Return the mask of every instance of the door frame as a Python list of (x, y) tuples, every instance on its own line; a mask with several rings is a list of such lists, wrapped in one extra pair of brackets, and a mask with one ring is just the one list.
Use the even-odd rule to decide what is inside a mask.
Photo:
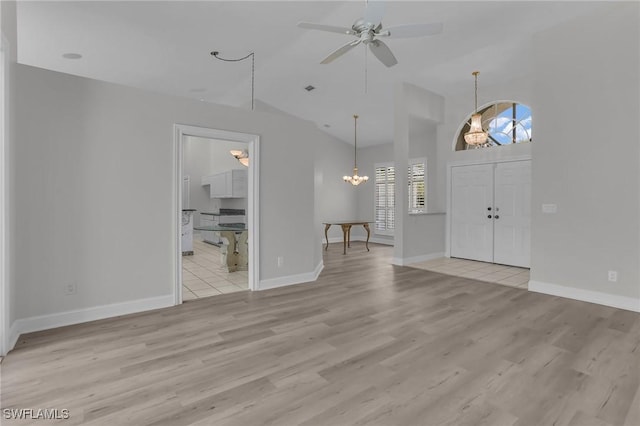
[(259, 179), (259, 164), (260, 160), (259, 149), (260, 136), (252, 134), (202, 127), (180, 124), (174, 124), (174, 166), (172, 218), (172, 226), (174, 230), (173, 248), (174, 258), (174, 285), (173, 292), (175, 305), (182, 304), (182, 283), (181, 222), (182, 198), (183, 152), (184, 140), (186, 136), (190, 136), (211, 139), (217, 139), (238, 142), (247, 143), (250, 160), (248, 170), (248, 200), (247, 222), (249, 235), (248, 248), (249, 263), (248, 268), (248, 289), (253, 291), (259, 288)]
[(0, 34), (0, 121), (0, 356), (5, 356), (10, 349), (10, 298), (8, 282), (10, 265), (8, 261), (9, 231), (7, 226), (9, 215), (9, 157), (8, 153), (9, 125), (8, 118), (9, 98), (9, 61), (10, 53), (8, 40)]
[(447, 162), (446, 169), (446, 210), (447, 208), (446, 221), (445, 256), (449, 258), (451, 257), (451, 234), (452, 192), (452, 171), (453, 167), (489, 164), (493, 164), (532, 160), (532, 155), (522, 155), (507, 158), (495, 159), (484, 158), (480, 159), (458, 160)]

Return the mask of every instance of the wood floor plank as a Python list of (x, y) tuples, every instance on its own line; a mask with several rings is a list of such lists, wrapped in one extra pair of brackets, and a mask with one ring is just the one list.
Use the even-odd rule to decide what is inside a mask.
[[(324, 253), (325, 267), (317, 282), (259, 292), (241, 292), (190, 301), (180, 306), (24, 335), (0, 365), (1, 408), (68, 408), (72, 417), (61, 425), (200, 425), (289, 425), (322, 426), (362, 425), (613, 426), (640, 426), (640, 314), (430, 271), (390, 265), (392, 248), (371, 243), (371, 253), (356, 241), (346, 256), (336, 244)], [(38, 421), (3, 420), (3, 424), (43, 424)]]

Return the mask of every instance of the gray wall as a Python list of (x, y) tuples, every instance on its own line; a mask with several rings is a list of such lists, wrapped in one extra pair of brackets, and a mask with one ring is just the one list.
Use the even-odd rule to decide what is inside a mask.
[[(407, 170), (409, 158), (427, 155), (431, 157), (431, 167), (428, 171), (427, 180), (431, 179), (436, 171), (433, 166), (438, 161), (437, 154), (437, 124), (443, 122), (445, 111), (445, 103), (443, 97), (435, 93), (408, 83), (400, 83), (396, 85), (394, 99), (394, 163), (397, 170)], [(393, 264), (403, 265), (444, 254), (445, 246), (444, 232), (445, 228), (445, 215), (439, 214), (409, 215), (408, 207), (407, 173), (396, 173), (396, 227)], [(432, 191), (437, 195), (439, 191), (431, 186)], [(438, 182), (437, 174), (433, 181)], [(433, 196), (429, 201), (434, 204)]]
[[(322, 257), (322, 243), (324, 239), (324, 229), (323, 222), (339, 220), (354, 220), (357, 216), (357, 208), (358, 196), (365, 188), (367, 184), (356, 186), (343, 182), (342, 176), (352, 173), (353, 163), (353, 146), (328, 136), (327, 141), (320, 145), (315, 146), (314, 157), (315, 223), (317, 256)], [(329, 238), (335, 240), (344, 238), (340, 226), (332, 226), (328, 234)], [(342, 246), (335, 245), (333, 249), (338, 250)]]
[[(16, 235), (12, 248), (16, 290), (14, 318), (22, 318), (170, 294), (174, 277), (173, 262), (172, 196), (173, 124), (178, 123), (258, 134), (261, 138), (260, 280), (312, 272), (321, 261), (314, 203), (314, 161), (311, 153), (335, 141), (310, 123), (288, 117), (225, 107), (152, 93), (121, 86), (19, 65), (17, 71), (16, 127), (14, 180), (16, 217), (11, 226)], [(65, 296), (62, 290), (70, 282), (78, 283), (77, 295)], [(286, 258), (283, 267), (277, 268), (277, 256)], [(301, 154), (292, 158), (293, 151)]]
[[(0, 305), (0, 309), (8, 309), (0, 313), (4, 318), (6, 328), (16, 319), (17, 289), (15, 268), (13, 264), (17, 255), (13, 249), (17, 243), (13, 225), (18, 212), (15, 203), (17, 192), (16, 184), (13, 174), (15, 163), (15, 151), (13, 142), (15, 138), (14, 112), (11, 107), (15, 102), (16, 98), (15, 86), (17, 49), (16, 18), (16, 3), (12, 1), (0, 1), (0, 12), (1, 18), (0, 22), (1, 32), (7, 41), (9, 52), (9, 67), (5, 71), (5, 91), (4, 128), (0, 130), (4, 132), (5, 144), (5, 162), (2, 169), (4, 175), (7, 203), (2, 203), (6, 218), (5, 229), (5, 234), (1, 237), (5, 239), (5, 255), (6, 269), (0, 272), (4, 275), (5, 285), (3, 298), (5, 307)], [(9, 336), (3, 335), (3, 347)], [(5, 352), (8, 348), (2, 348)]]
[[(617, 4), (613, 11), (585, 17), (540, 34), (535, 39), (535, 72), (532, 106), (535, 112), (534, 119), (532, 218), (532, 245), (531, 276), (533, 281), (631, 298), (640, 299), (639, 248), (640, 201), (638, 120), (640, 116), (639, 55), (640, 50), (639, 3)], [(557, 214), (541, 214), (542, 203), (556, 203), (558, 208)], [(607, 270), (618, 270), (618, 282), (607, 282)]]

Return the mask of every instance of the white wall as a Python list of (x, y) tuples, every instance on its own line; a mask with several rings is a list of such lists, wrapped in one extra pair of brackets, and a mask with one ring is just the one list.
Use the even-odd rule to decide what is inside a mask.
[[(640, 116), (640, 58), (639, 3), (616, 4), (610, 12), (584, 17), (540, 34), (535, 39), (535, 74), (532, 106), (534, 110), (532, 243), (531, 276), (536, 290), (626, 307), (640, 310), (640, 277), (639, 273), (640, 241), (640, 148), (637, 123)], [(541, 214), (542, 203), (558, 204), (557, 214)], [(618, 282), (607, 282), (608, 270), (618, 270)]]
[[(13, 263), (16, 281), (15, 318), (24, 318), (171, 294), (174, 278), (172, 244), (172, 200), (173, 124), (178, 123), (257, 134), (261, 136), (260, 279), (266, 280), (312, 273), (321, 261), (314, 211), (314, 169), (313, 154), (325, 144), (336, 143), (311, 123), (287, 117), (226, 107), (162, 95), (25, 66), (17, 66), (16, 133), (14, 179), (16, 183), (15, 207), (20, 213), (12, 225), (16, 235)], [(69, 282), (78, 283), (77, 295), (65, 296), (62, 289)], [(277, 268), (277, 256), (286, 258), (283, 267)], [(300, 153), (293, 160), (290, 152)]]

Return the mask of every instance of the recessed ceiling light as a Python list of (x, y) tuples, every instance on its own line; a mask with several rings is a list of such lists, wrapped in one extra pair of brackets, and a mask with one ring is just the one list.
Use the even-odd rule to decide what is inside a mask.
[(309, 92), (315, 89), (315, 87), (311, 85), (309, 85), (304, 88), (304, 89)]
[(63, 58), (68, 59), (78, 59), (82, 58), (82, 55), (78, 53), (74, 53), (70, 52), (71, 53), (64, 53), (62, 56)]

